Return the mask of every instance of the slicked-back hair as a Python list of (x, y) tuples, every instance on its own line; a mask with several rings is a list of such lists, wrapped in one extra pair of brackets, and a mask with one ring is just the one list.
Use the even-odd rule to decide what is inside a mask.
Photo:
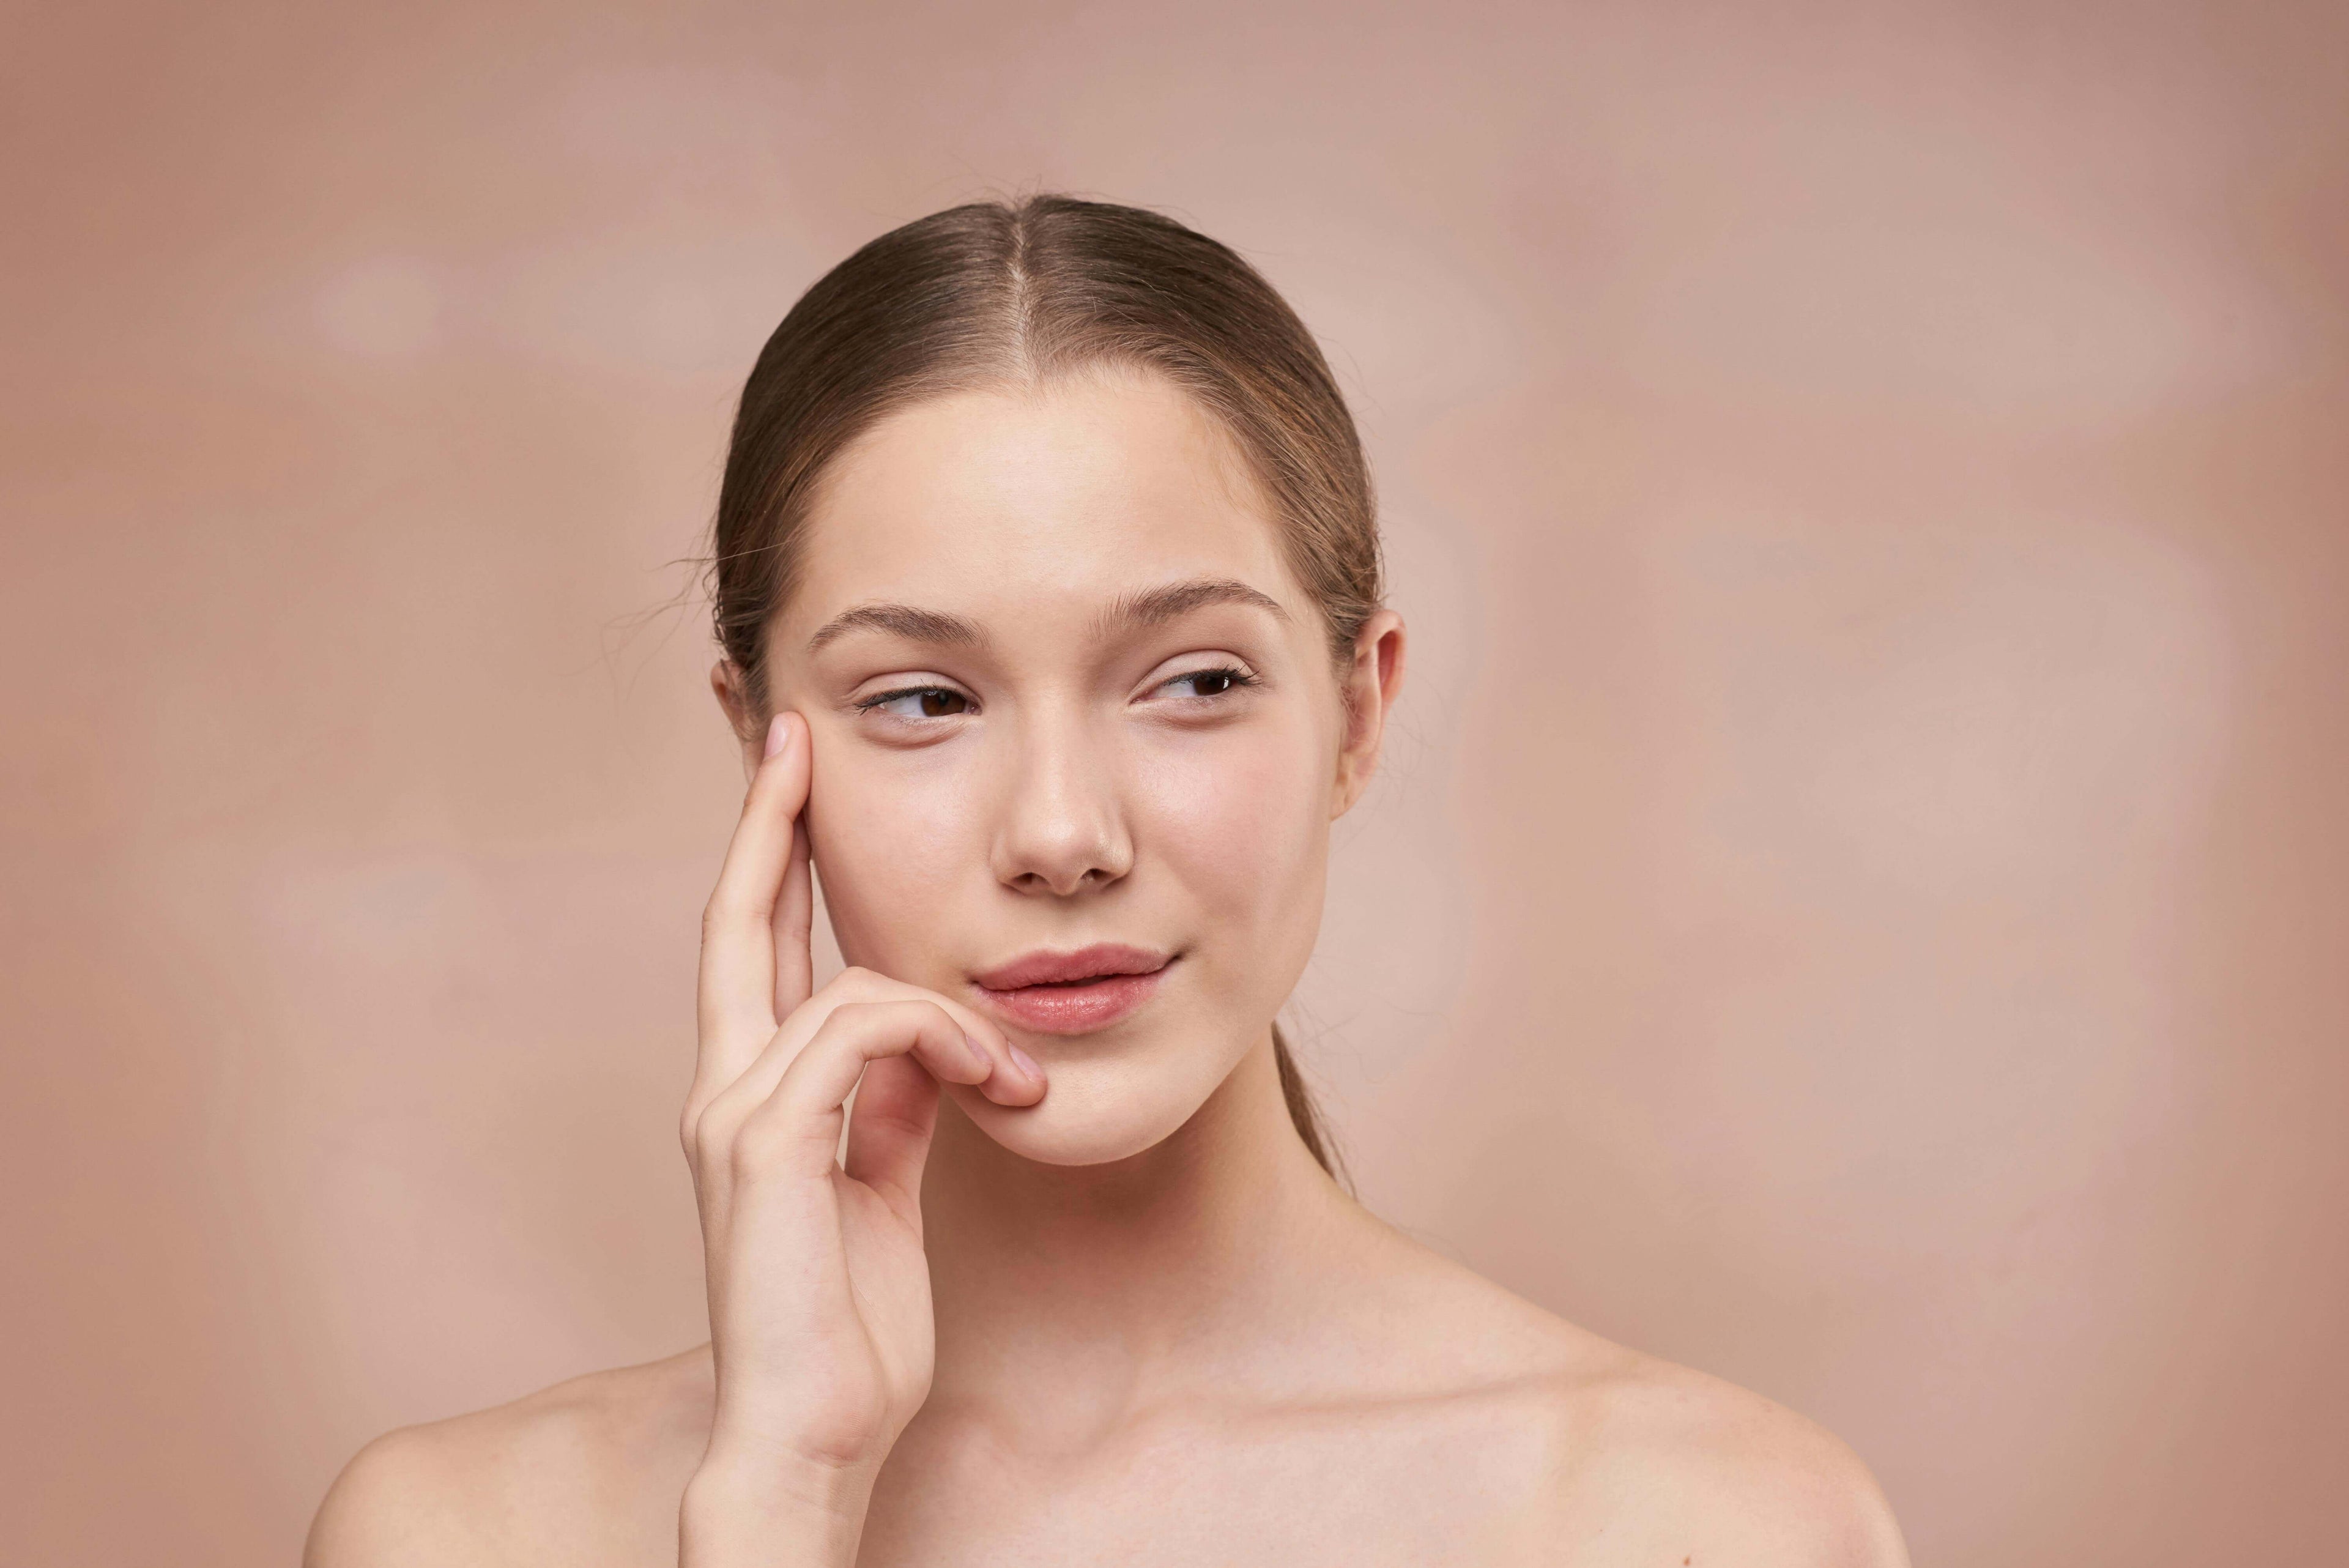
[[(740, 398), (713, 531), (714, 626), (721, 649), (740, 672), (750, 719), (768, 716), (766, 635), (796, 587), (805, 524), (822, 477), (843, 450), (885, 415), (922, 400), (988, 386), (1033, 385), (1090, 369), (1112, 366), (1162, 375), (1215, 416), (1235, 441), (1277, 514), (1288, 566), (1321, 610), (1333, 665), (1346, 671), (1361, 626), (1382, 602), (1382, 562), (1372, 487), (1355, 426), (1321, 351), (1298, 316), (1258, 273), (1229, 247), (1146, 209), (1043, 193), (1019, 202), (964, 204), (907, 223), (867, 243), (809, 287), (765, 344)], [(1314, 1158), (1335, 1177), (1334, 1147), (1277, 1023), (1274, 1049), (1289, 1116)]]

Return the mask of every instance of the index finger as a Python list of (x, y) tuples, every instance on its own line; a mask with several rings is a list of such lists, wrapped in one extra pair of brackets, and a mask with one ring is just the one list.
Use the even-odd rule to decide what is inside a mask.
[(792, 861), (798, 815), (807, 797), (810, 772), (805, 720), (785, 711), (771, 721), (764, 756), (754, 776), (704, 918), (698, 985), (698, 1052), (696, 1084), (715, 1089), (733, 1080), (756, 1056), (776, 1030), (776, 947), (773, 922)]
[(741, 1104), (763, 1103), (835, 1011), (844, 1005), (910, 1002), (926, 1004), (943, 1012), (996, 1070), (980, 1081), (981, 1093), (999, 1105), (1029, 1105), (1041, 1098), (1048, 1085), (1040, 1067), (1032, 1075), (1013, 1057), (1009, 1038), (991, 1021), (948, 996), (853, 965), (782, 1023), (752, 1059), (724, 1082), (709, 1085), (709, 1096)]

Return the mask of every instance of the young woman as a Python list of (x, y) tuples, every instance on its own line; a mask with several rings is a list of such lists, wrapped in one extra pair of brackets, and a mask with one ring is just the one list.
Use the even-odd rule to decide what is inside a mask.
[[(712, 1342), (662, 1362), (585, 1376), (503, 1407), (390, 1434), (362, 1450), (330, 1492), (311, 1532), (312, 1567), (1034, 1563), (1900, 1564), (1898, 1532), (1868, 1473), (1834, 1438), (1763, 1398), (1597, 1339), (1396, 1232), (1333, 1180), (1320, 1126), (1273, 1021), (1315, 946), (1332, 823), (1361, 797), (1403, 674), (1403, 624), (1384, 606), (1371, 488), (1352, 422), (1310, 335), (1261, 277), (1225, 246), (1146, 211), (1045, 197), (944, 211), (873, 241), (811, 288), (769, 341), (744, 389), (716, 523), (718, 697), (743, 745), (750, 791), (704, 921), (698, 1073), (681, 1119), (704, 1231)], [(811, 868), (819, 867), (846, 972), (811, 990)]]

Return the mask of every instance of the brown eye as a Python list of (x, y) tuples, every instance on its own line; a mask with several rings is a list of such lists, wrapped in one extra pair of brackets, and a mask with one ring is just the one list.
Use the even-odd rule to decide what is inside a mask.
[(969, 711), (972, 705), (963, 693), (950, 689), (932, 687), (903, 689), (880, 694), (855, 704), (861, 712), (881, 711), (905, 720), (955, 716)]
[(1162, 691), (1187, 684), (1192, 688), (1189, 695), (1203, 698), (1218, 697), (1236, 689), (1255, 684), (1255, 678), (1237, 668), (1217, 667), (1189, 672), (1168, 680)]

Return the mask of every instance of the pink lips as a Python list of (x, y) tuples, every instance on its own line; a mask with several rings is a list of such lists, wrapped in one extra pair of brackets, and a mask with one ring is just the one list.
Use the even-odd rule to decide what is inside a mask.
[(989, 1009), (1016, 1025), (1039, 1033), (1075, 1035), (1098, 1030), (1133, 1012), (1155, 992), (1161, 974), (1173, 960), (1167, 955), (1120, 944), (1101, 943), (1068, 953), (1035, 952), (974, 977), (976, 993)]

